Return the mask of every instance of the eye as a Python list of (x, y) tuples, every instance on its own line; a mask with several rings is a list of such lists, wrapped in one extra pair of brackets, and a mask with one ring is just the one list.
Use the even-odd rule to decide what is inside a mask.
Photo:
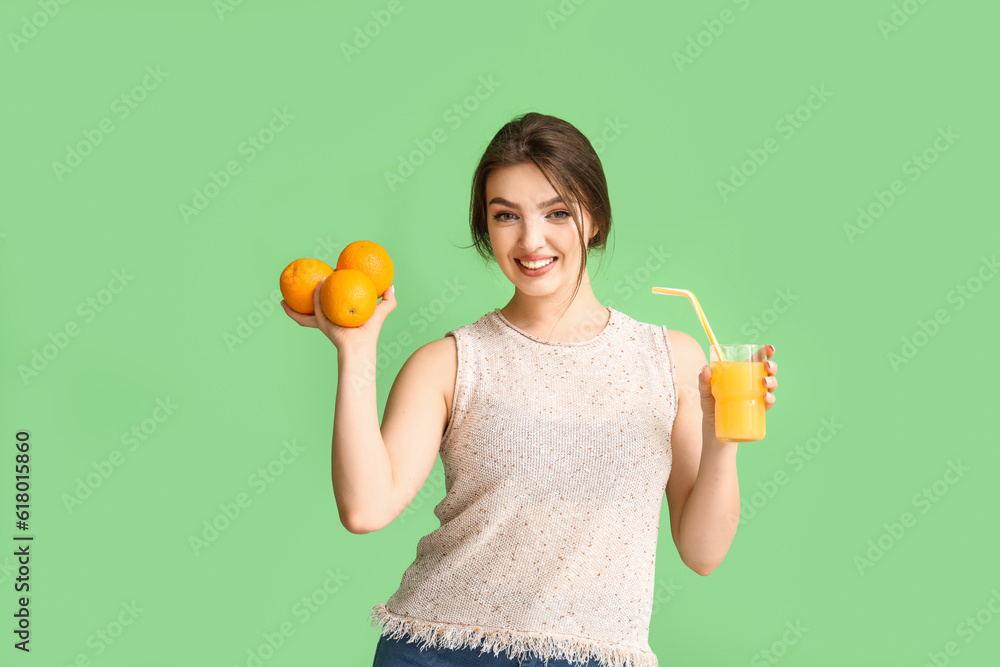
[(514, 215), (508, 212), (502, 212), (493, 216), (494, 220), (501, 222), (509, 221), (509, 218), (504, 218), (501, 216)]
[(551, 214), (551, 215), (555, 216), (560, 213), (565, 215), (556, 218), (559, 219), (566, 219), (570, 217), (570, 215), (567, 211), (561, 210), (560, 211), (556, 211)]

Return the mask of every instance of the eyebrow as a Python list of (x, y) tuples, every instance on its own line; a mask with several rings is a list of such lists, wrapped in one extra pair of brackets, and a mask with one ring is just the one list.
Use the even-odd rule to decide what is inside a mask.
[[(494, 197), (489, 203), (488, 205), (499, 204), (519, 209), (518, 205), (503, 198), (499, 197)], [(554, 204), (562, 202), (561, 197), (557, 196), (555, 198), (542, 202), (537, 206), (540, 208), (545, 208)]]

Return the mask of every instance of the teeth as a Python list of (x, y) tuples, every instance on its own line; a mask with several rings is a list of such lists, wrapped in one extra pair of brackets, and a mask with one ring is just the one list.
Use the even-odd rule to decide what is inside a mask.
[(545, 260), (532, 261), (528, 261), (518, 260), (521, 264), (527, 268), (531, 269), (535, 269), (540, 268), (548, 264), (554, 260), (554, 258), (550, 258)]

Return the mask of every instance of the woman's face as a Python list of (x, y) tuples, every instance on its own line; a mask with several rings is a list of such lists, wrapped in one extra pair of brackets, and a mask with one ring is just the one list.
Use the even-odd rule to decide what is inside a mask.
[[(495, 169), (488, 175), (486, 183), (487, 225), (494, 253), (500, 269), (521, 292), (537, 296), (575, 287), (580, 268), (580, 242), (576, 225), (570, 214), (571, 208), (560, 200), (558, 195), (538, 168), (532, 162)], [(537, 259), (543, 261), (552, 258), (548, 265), (533, 269), (523, 266), (519, 260)], [(593, 232), (589, 218), (584, 210), (584, 238), (590, 238)]]

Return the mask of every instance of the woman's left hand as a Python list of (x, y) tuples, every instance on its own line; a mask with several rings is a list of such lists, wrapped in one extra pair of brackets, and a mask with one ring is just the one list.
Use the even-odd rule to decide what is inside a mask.
[[(711, 365), (704, 365), (699, 376), (699, 388), (701, 397), (704, 425), (711, 428), (714, 434), (715, 414), (715, 400), (711, 390)], [(776, 398), (773, 392), (777, 387), (777, 380), (775, 376), (777, 371), (776, 362), (769, 360), (775, 351), (774, 345), (767, 345), (762, 350), (766, 354), (765, 369), (766, 375), (761, 379), (766, 390), (765, 397), (765, 413), (774, 405)]]

